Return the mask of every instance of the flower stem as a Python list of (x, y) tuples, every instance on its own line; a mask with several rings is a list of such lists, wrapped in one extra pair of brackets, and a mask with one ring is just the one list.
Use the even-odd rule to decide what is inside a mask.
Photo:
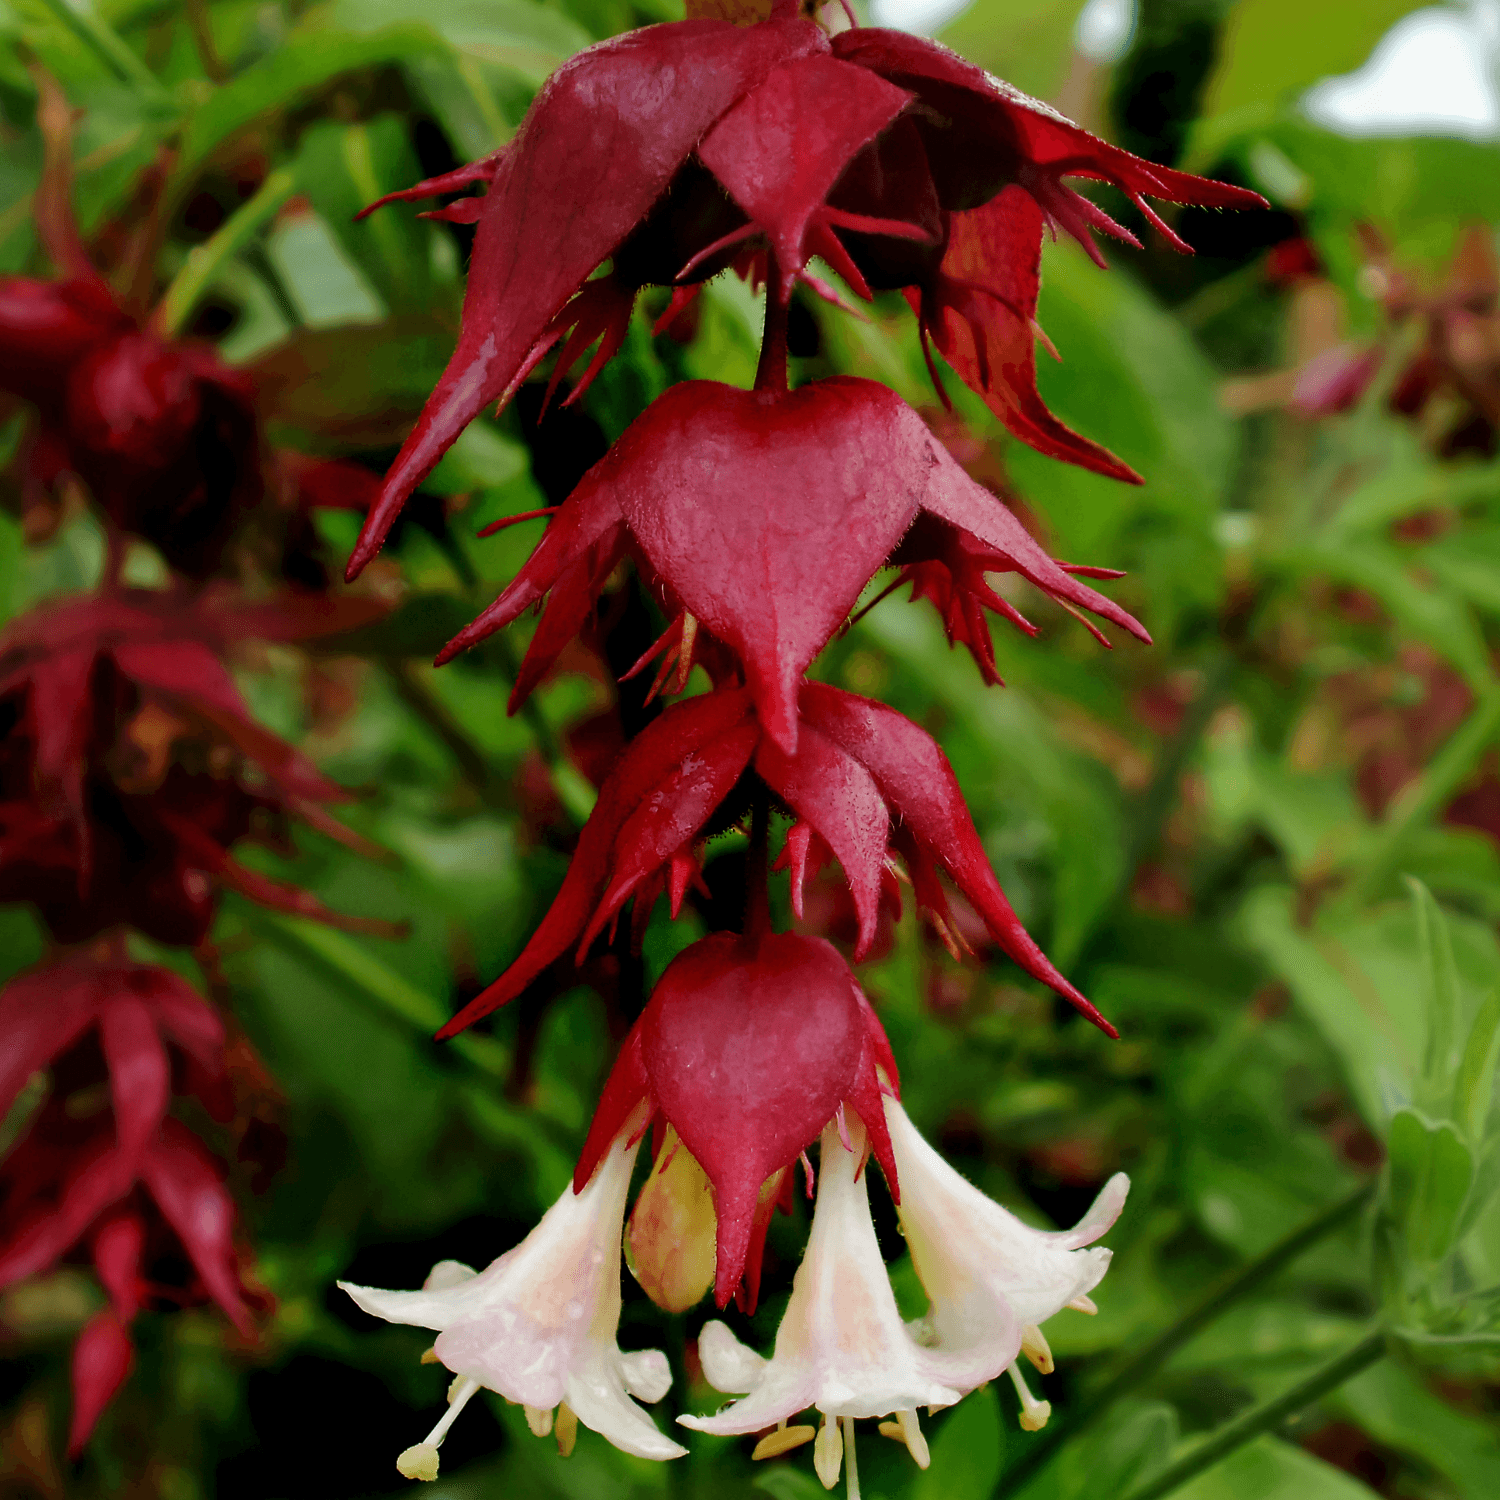
[(768, 252), (765, 317), (762, 347), (754, 387), (758, 391), (784, 393), (788, 390), (787, 369), (788, 352), (787, 337), (790, 297), (790, 287), (782, 288), (780, 270), (774, 252)]
[(1147, 1344), (1090, 1397), (1068, 1409), (1060, 1421), (1054, 1421), (1006, 1474), (1006, 1492), (1013, 1492), (1044, 1465), (1064, 1442), (1095, 1422), (1116, 1399), (1139, 1389), (1173, 1353), (1238, 1301), (1271, 1279), (1304, 1251), (1351, 1219), (1369, 1201), (1376, 1185), (1366, 1182), (1214, 1286), (1183, 1314)]
[(771, 931), (768, 881), (769, 811), (769, 792), (763, 783), (758, 783), (753, 797), (749, 846), (745, 875), (746, 897), (744, 936), (749, 940), (757, 940)]
[(1274, 1428), (1383, 1357), (1386, 1350), (1386, 1334), (1378, 1328), (1361, 1341), (1280, 1396), (1257, 1406), (1229, 1423), (1175, 1463), (1128, 1495), (1127, 1500), (1160, 1500), (1206, 1470), (1243, 1445)]

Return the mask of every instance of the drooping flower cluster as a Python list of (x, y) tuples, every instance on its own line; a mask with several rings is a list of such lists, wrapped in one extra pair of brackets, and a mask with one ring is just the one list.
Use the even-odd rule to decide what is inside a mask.
[[(514, 709), (590, 619), (605, 583), (628, 558), (665, 619), (658, 681), (681, 691), (696, 661), (713, 688), (668, 708), (625, 747), (607, 777), (555, 901), (518, 960), (442, 1030), (447, 1037), (517, 996), (572, 947), (581, 953), (633, 903), (636, 929), (662, 894), (676, 912), (699, 875), (701, 842), (750, 807), (749, 902), (742, 932), (717, 932), (686, 949), (663, 974), (611, 1073), (571, 1188), (523, 1244), (479, 1275), (444, 1264), (417, 1294), (349, 1289), (374, 1314), (441, 1330), (435, 1355), (462, 1379), (459, 1401), (483, 1386), (527, 1407), (535, 1431), (580, 1419), (629, 1451), (663, 1457), (677, 1451), (627, 1398), (665, 1393), (660, 1357), (617, 1350), (619, 1237), (627, 1235), (636, 1279), (666, 1308), (690, 1308), (711, 1284), (718, 1304), (754, 1305), (767, 1226), (808, 1149), (822, 1143), (812, 1235), (769, 1360), (710, 1322), (698, 1339), (705, 1376), (743, 1401), (689, 1425), (715, 1432), (769, 1432), (757, 1457), (814, 1440), (817, 1472), (831, 1487), (846, 1453), (854, 1489), (853, 1420), (877, 1417), (926, 1464), (916, 1407), (940, 1407), (1009, 1369), (1032, 1429), (1047, 1415), (1017, 1372), (1019, 1354), (1051, 1367), (1040, 1323), (1067, 1306), (1088, 1310), (1109, 1252), (1085, 1249), (1120, 1213), (1126, 1182), (1115, 1178), (1077, 1229), (1048, 1235), (1028, 1228), (945, 1166), (907, 1120), (886, 1036), (842, 956), (823, 940), (772, 932), (765, 893), (771, 808), (793, 818), (777, 867), (790, 870), (796, 906), (807, 874), (836, 858), (852, 893), (863, 957), (899, 871), (927, 916), (956, 936), (945, 880), (959, 889), (1002, 951), (1113, 1035), (1113, 1030), (1025, 934), (994, 876), (947, 760), (930, 736), (889, 708), (804, 677), (883, 566), (940, 607), (948, 633), (996, 681), (986, 610), (1032, 628), (986, 576), (1013, 571), (1059, 602), (1149, 639), (1131, 615), (1079, 579), (1119, 575), (1055, 562), (997, 499), (967, 478), (913, 410), (878, 383), (839, 377), (787, 388), (787, 313), (797, 284), (840, 300), (810, 262), (816, 256), (858, 297), (900, 289), (914, 311), (935, 382), (938, 353), (1017, 437), (1054, 456), (1127, 480), (1128, 468), (1046, 411), (1034, 381), (1035, 312), (1043, 234), (1063, 230), (1103, 264), (1090, 232), (1133, 237), (1063, 179), (1081, 177), (1115, 186), (1179, 249), (1187, 248), (1144, 200), (1250, 207), (1256, 195), (1133, 159), (925, 39), (869, 28), (833, 34), (781, 3), (743, 26), (704, 12), (587, 49), (549, 79), (512, 142), (491, 157), (393, 196), (407, 200), (478, 188), (435, 216), (478, 226), (458, 348), (372, 507), (348, 573), (369, 563), (414, 487), (479, 410), (506, 401), (554, 349), (553, 387), (597, 343), (574, 400), (620, 346), (642, 288), (672, 287), (666, 322), (713, 276), (731, 268), (766, 291), (765, 335), (754, 390), (690, 381), (661, 395), (567, 497), (514, 582), (438, 658), (446, 660), (536, 605), (541, 615), (513, 692)], [(868, 1155), (882, 1168), (932, 1307), (918, 1326), (903, 1325), (875, 1240), (864, 1172)], [(625, 1229), (629, 1162), (654, 1122), (655, 1163)], [(431, 1479), (452, 1412), (400, 1462), (406, 1474)], [(786, 1423), (809, 1407), (823, 1413), (823, 1428)]]

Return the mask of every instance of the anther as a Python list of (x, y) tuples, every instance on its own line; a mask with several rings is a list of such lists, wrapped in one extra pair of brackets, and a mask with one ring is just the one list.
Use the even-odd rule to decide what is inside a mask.
[(576, 1445), (578, 1429), (578, 1419), (566, 1402), (561, 1402), (557, 1408), (554, 1429), (559, 1455), (564, 1458), (570, 1457)]
[(437, 1478), (439, 1470), (439, 1449), (449, 1429), (461, 1410), (480, 1388), (480, 1383), (477, 1379), (458, 1377), (448, 1392), (449, 1408), (423, 1442), (405, 1449), (397, 1458), (398, 1471), (406, 1478), (432, 1481)]
[(1017, 1363), (1013, 1363), (1007, 1368), (1023, 1406), (1018, 1421), (1024, 1430), (1033, 1432), (1041, 1430), (1046, 1425), (1051, 1413), (1050, 1402), (1036, 1399), (1028, 1388)]
[(1039, 1373), (1044, 1375), (1051, 1374), (1054, 1369), (1054, 1360), (1049, 1346), (1039, 1327), (1035, 1325), (1027, 1325), (1023, 1330), (1021, 1350)]
[(831, 1422), (825, 1414), (814, 1443), (814, 1468), (825, 1489), (832, 1489), (838, 1480), (843, 1462), (844, 1448), (837, 1420)]
[(752, 1453), (752, 1460), (760, 1460), (777, 1457), (816, 1438), (817, 1429), (810, 1425), (789, 1426), (784, 1418), (775, 1430), (759, 1440)]
[(529, 1429), (534, 1436), (542, 1438), (550, 1434), (553, 1428), (554, 1408), (539, 1408), (527, 1405), (523, 1408)]
[(880, 1434), (906, 1446), (918, 1467), (925, 1470), (930, 1464), (930, 1452), (915, 1409), (897, 1411), (895, 1420), (882, 1421), (877, 1429)]

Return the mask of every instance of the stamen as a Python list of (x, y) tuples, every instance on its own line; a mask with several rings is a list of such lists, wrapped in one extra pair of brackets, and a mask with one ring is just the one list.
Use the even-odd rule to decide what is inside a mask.
[(812, 1165), (805, 1149), (800, 1154), (799, 1159), (804, 1172), (806, 1197), (810, 1202), (815, 1198), (815, 1175)]
[(838, 1480), (843, 1460), (844, 1449), (837, 1420), (831, 1423), (825, 1414), (814, 1444), (814, 1468), (825, 1489), (832, 1489)]
[(842, 1416), (839, 1420), (843, 1430), (843, 1445), (847, 1468), (847, 1500), (860, 1500), (860, 1496), (855, 1439), (854, 1418)]
[(930, 1466), (930, 1452), (915, 1409), (897, 1411), (895, 1420), (882, 1422), (878, 1428), (878, 1433), (906, 1446), (918, 1467), (925, 1470)]
[(548, 1436), (552, 1431), (554, 1419), (554, 1408), (537, 1408), (526, 1404), (523, 1409), (529, 1429), (535, 1437), (542, 1438)]
[(561, 1402), (557, 1408), (554, 1430), (560, 1457), (566, 1458), (570, 1457), (576, 1445), (578, 1429), (578, 1419), (566, 1402)]
[(835, 1121), (842, 1145), (846, 1151), (853, 1152), (853, 1147), (849, 1132), (843, 1103), (841, 1101), (835, 1113)]
[(1039, 1327), (1035, 1325), (1027, 1325), (1023, 1330), (1021, 1350), (1039, 1373), (1044, 1375), (1051, 1374), (1054, 1369), (1054, 1360), (1048, 1344)]
[(434, 1345), (423, 1351), (419, 1362), (424, 1366), (440, 1362)]
[(1098, 1314), (1098, 1306), (1088, 1295), (1081, 1295), (1066, 1304), (1069, 1308), (1091, 1316)]
[(1039, 1431), (1046, 1425), (1051, 1413), (1050, 1402), (1039, 1400), (1030, 1392), (1017, 1363), (1013, 1363), (1008, 1370), (1022, 1404), (1019, 1422), (1024, 1430), (1032, 1432)]
[(448, 1395), (449, 1408), (423, 1442), (405, 1449), (396, 1460), (398, 1471), (406, 1478), (427, 1481), (437, 1480), (439, 1469), (439, 1449), (449, 1429), (461, 1410), (480, 1388), (478, 1379), (459, 1377), (450, 1388)]
[(818, 1430), (810, 1425), (788, 1426), (784, 1418), (778, 1425), (775, 1431), (768, 1434), (757, 1443), (752, 1453), (752, 1460), (761, 1460), (776, 1457), (815, 1439)]

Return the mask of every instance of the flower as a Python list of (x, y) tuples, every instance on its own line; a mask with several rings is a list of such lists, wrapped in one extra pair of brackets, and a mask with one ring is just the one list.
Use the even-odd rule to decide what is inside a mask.
[[(76, 1456), (134, 1362), (129, 1327), (143, 1303), (160, 1297), (176, 1305), (211, 1297), (244, 1336), (250, 1335), (253, 1294), (244, 1284), (233, 1236), (235, 1212), (219, 1165), (189, 1128), (168, 1115), (174, 1058), (211, 1114), (224, 1116), (227, 1090), (223, 1025), (206, 1002), (178, 976), (160, 967), (75, 956), (19, 974), (0, 993), (0, 1117), (9, 1113), (34, 1072), (51, 1069), (51, 1091), (0, 1168), (0, 1288), (37, 1274), (84, 1244), (110, 1301), (85, 1327), (73, 1348), (74, 1407), (68, 1449)], [(185, 1251), (192, 1273), (187, 1285), (161, 1287), (147, 1275), (152, 1262), (178, 1262)], [(101, 1079), (92, 1052), (77, 1045), (95, 1031), (108, 1085), (109, 1109), (96, 1103)]]
[[(1053, 1367), (1039, 1324), (1066, 1306), (1093, 1312), (1088, 1295), (1108, 1269), (1110, 1251), (1082, 1249), (1109, 1229), (1121, 1210), (1128, 1184), (1122, 1173), (1110, 1181), (1081, 1223), (1070, 1231), (1048, 1233), (1029, 1228), (967, 1183), (916, 1132), (895, 1094), (885, 1090), (881, 1103), (901, 1186), (891, 1179), (904, 1234), (931, 1307), (923, 1319), (903, 1324), (876, 1239), (863, 1175), (865, 1126), (850, 1112), (846, 1139), (832, 1125), (823, 1131), (816, 1207), (810, 1237), (769, 1360), (739, 1342), (724, 1324), (710, 1321), (699, 1334), (699, 1353), (706, 1379), (718, 1390), (745, 1395), (714, 1417), (679, 1416), (683, 1425), (714, 1434), (753, 1433), (776, 1426), (756, 1447), (754, 1458), (774, 1456), (804, 1442), (815, 1441), (814, 1465), (826, 1488), (834, 1486), (842, 1458), (849, 1459), (851, 1495), (857, 1495), (853, 1421), (895, 1415), (879, 1431), (904, 1443), (922, 1468), (929, 1460), (915, 1408), (947, 1406), (1008, 1369), (1022, 1401), (1021, 1425), (1032, 1431), (1045, 1424), (1051, 1407), (1032, 1396), (1016, 1364), (1023, 1351), (1045, 1374)], [(811, 1407), (824, 1414), (823, 1427), (786, 1426), (789, 1418)]]
[(669, 888), (675, 914), (697, 865), (692, 846), (747, 767), (833, 850), (848, 878), (861, 925), (855, 957), (862, 957), (874, 940), (889, 849), (905, 862), (921, 906), (949, 931), (954, 927), (939, 875), (945, 873), (975, 908), (993, 939), (1012, 960), (1065, 998), (1112, 1037), (1115, 1030), (1049, 961), (1022, 927), (995, 877), (948, 761), (934, 739), (892, 708), (822, 684), (804, 682), (797, 701), (801, 723), (796, 754), (788, 755), (761, 728), (748, 689), (724, 689), (672, 705), (628, 744), (603, 786), (554, 902), (516, 961), (437, 1033), (445, 1039), (508, 1002), (575, 943), (582, 953), (630, 900), (648, 904)]
[(230, 858), (229, 846), (271, 820), (294, 814), (322, 831), (364, 848), (363, 842), (327, 814), (322, 803), (348, 799), (299, 752), (255, 722), (218, 653), (235, 638), (296, 639), (344, 628), (373, 615), (367, 601), (309, 598), (252, 604), (215, 591), (190, 601), (174, 594), (118, 590), (44, 605), (9, 623), (0, 639), (0, 897), (32, 902), (57, 938), (77, 943), (123, 921), (167, 943), (190, 945), (202, 940), (212, 919), (219, 885), (272, 907), (371, 930), (389, 930), (332, 913), (308, 893), (270, 879)]
[(535, 1431), (550, 1430), (554, 1408), (562, 1436), (573, 1419), (600, 1433), (615, 1446), (640, 1457), (662, 1459), (681, 1456), (686, 1450), (662, 1434), (629, 1396), (659, 1401), (671, 1383), (665, 1356), (654, 1350), (623, 1354), (615, 1341), (621, 1309), (621, 1241), (626, 1196), (643, 1126), (634, 1119), (610, 1141), (596, 1172), (582, 1185), (568, 1187), (524, 1241), (478, 1274), (454, 1261), (437, 1265), (419, 1292), (389, 1291), (338, 1283), (366, 1311), (388, 1321), (439, 1330), (435, 1356), (457, 1375), (449, 1411), (422, 1443), (404, 1451), (397, 1463), (406, 1477), (432, 1479), (437, 1475), (437, 1450), (459, 1410), (482, 1387), (526, 1406)]
[(896, 1087), (895, 1064), (882, 1029), (841, 956), (823, 939), (769, 933), (740, 936), (720, 932), (689, 946), (665, 970), (611, 1071), (575, 1173), (575, 1185), (587, 1181), (607, 1144), (642, 1107), (671, 1127), (712, 1185), (716, 1223), (715, 1297), (723, 1307), (745, 1279), (743, 1302), (752, 1308), (758, 1289), (760, 1252), (775, 1200), (787, 1180), (780, 1176), (846, 1107), (876, 1121), (872, 1148), (895, 1180), (879, 1103), (882, 1086)]
[[(814, 1457), (819, 1476), (831, 1488), (846, 1452), (854, 1478), (852, 1420), (902, 1413), (902, 1425), (915, 1426), (916, 1407), (948, 1407), (979, 1382), (974, 1359), (924, 1347), (913, 1338), (901, 1318), (873, 1228), (864, 1173), (865, 1129), (859, 1116), (848, 1113), (846, 1141), (834, 1125), (823, 1130), (816, 1204), (809, 1240), (768, 1360), (740, 1343), (723, 1323), (709, 1322), (700, 1333), (699, 1352), (706, 1379), (718, 1390), (747, 1394), (714, 1417), (679, 1416), (685, 1426), (713, 1434), (751, 1433), (781, 1423), (812, 1406), (826, 1418)], [(815, 1437), (810, 1425), (773, 1433), (756, 1455), (766, 1456)]]
[(902, 1188), (897, 1214), (917, 1273), (931, 1304), (920, 1328), (926, 1346), (970, 1363), (974, 1385), (1009, 1370), (1023, 1401), (1022, 1425), (1034, 1428), (1046, 1422), (1045, 1404), (1034, 1401), (1019, 1374), (1016, 1359), (1023, 1351), (1047, 1374), (1052, 1362), (1039, 1325), (1065, 1307), (1093, 1310), (1087, 1296), (1105, 1276), (1112, 1255), (1108, 1249), (1085, 1249), (1112, 1227), (1123, 1207), (1130, 1182), (1123, 1173), (1111, 1177), (1081, 1221), (1071, 1231), (1034, 1230), (967, 1182), (915, 1129), (898, 1099), (886, 1095), (884, 1112)]
[(38, 69), (39, 115), (47, 160), (34, 204), (38, 239), (62, 275), (57, 281), (0, 276), (0, 390), (29, 402), (36, 416), (21, 457), (23, 493), (33, 505), (66, 474), (78, 475), (114, 525), (152, 541), (172, 567), (196, 577), (216, 571), (226, 540), (264, 491), (261, 442), (252, 384), (204, 344), (166, 337), (114, 292), (85, 251), (71, 207), (71, 111), (55, 81)]
[[(639, 287), (701, 281), (756, 244), (775, 262), (771, 297), (782, 304), (811, 254), (823, 255), (862, 296), (876, 286), (908, 288), (928, 337), (1023, 441), (1105, 473), (1134, 478), (1128, 468), (1051, 417), (1036, 394), (1031, 346), (1041, 238), (1047, 222), (1077, 237), (1098, 260), (1089, 229), (1134, 238), (1061, 180), (1079, 175), (1119, 186), (1179, 250), (1188, 248), (1145, 203), (1144, 196), (1223, 207), (1264, 206), (1259, 195), (1147, 163), (1098, 139), (929, 40), (863, 27), (830, 38), (786, 3), (758, 25), (699, 19), (647, 27), (580, 52), (547, 80), (512, 143), (487, 159), (384, 199), (416, 199), (475, 185), (486, 191), (438, 214), (478, 226), (458, 347), (388, 476), (348, 566), (351, 578), (372, 558), (407, 497), (468, 422), (489, 403), (505, 401), (552, 345), (565, 338), (564, 368), (600, 338), (585, 384), (619, 345)], [(596, 282), (587, 278), (608, 259), (613, 268)]]
[(439, 654), (441, 664), (551, 594), (516, 687), (513, 708), (587, 617), (595, 596), (627, 549), (634, 549), (672, 612), (683, 612), (737, 657), (769, 737), (788, 754), (797, 750), (797, 691), (803, 672), (847, 617), (866, 584), (919, 522), (908, 556), (948, 559), (965, 548), (977, 549), (976, 572), (1013, 569), (1067, 606), (1091, 610), (1149, 643), (1150, 636), (1132, 616), (1048, 557), (1010, 511), (967, 475), (911, 408), (886, 387), (867, 380), (836, 376), (787, 393), (749, 392), (705, 380), (678, 384), (651, 405), (565, 501), (521, 572), (486, 611)]

